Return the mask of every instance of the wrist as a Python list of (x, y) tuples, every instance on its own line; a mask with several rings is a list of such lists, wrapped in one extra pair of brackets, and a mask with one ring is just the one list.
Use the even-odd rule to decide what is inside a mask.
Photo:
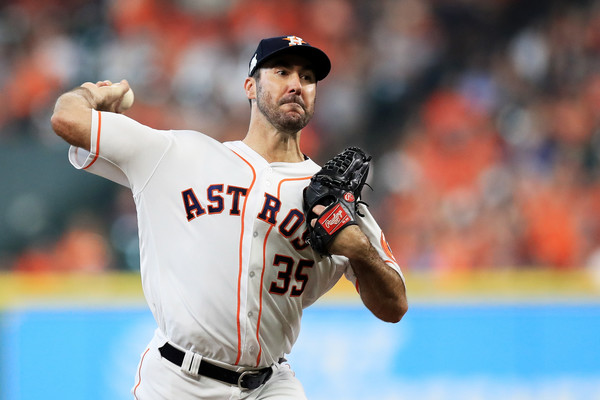
[(71, 93), (79, 97), (84, 99), (87, 103), (88, 106), (93, 109), (97, 109), (97, 103), (91, 90), (83, 86), (81, 86), (72, 90)]
[(351, 225), (341, 231), (334, 240), (329, 251), (333, 254), (341, 255), (346, 257), (351, 261), (358, 261), (366, 259), (369, 257), (369, 252), (372, 246), (367, 237), (357, 225)]

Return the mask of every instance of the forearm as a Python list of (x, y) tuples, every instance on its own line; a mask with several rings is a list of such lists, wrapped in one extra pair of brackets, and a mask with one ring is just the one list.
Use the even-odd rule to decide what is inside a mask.
[(364, 257), (351, 260), (352, 267), (357, 279), (359, 292), (362, 300), (366, 307), (377, 317), (387, 322), (398, 322), (404, 315), (408, 308), (406, 297), (404, 282), (398, 273), (384, 262), (371, 244)]
[(343, 241), (336, 241), (337, 248), (332, 248), (332, 252), (345, 255), (349, 260), (357, 279), (359, 292), (362, 300), (366, 307), (377, 317), (388, 322), (398, 322), (407, 311), (408, 307), (404, 282), (399, 273), (385, 263), (368, 239), (357, 226), (350, 226), (340, 233), (346, 236)]
[(53, 114), (51, 118), (51, 122), (54, 132), (70, 144), (88, 150), (90, 149), (91, 111), (94, 110), (114, 112), (118, 112), (119, 105), (124, 95), (129, 89), (129, 84), (124, 80), (119, 84), (113, 84), (109, 81), (102, 81), (95, 84), (87, 82), (75, 89), (60, 96), (57, 100)]
[(95, 106), (91, 92), (87, 89), (83, 87), (79, 87), (60, 96), (57, 100), (51, 120), (52, 127), (56, 134), (63, 138), (69, 144), (89, 150), (90, 146), (91, 111)]

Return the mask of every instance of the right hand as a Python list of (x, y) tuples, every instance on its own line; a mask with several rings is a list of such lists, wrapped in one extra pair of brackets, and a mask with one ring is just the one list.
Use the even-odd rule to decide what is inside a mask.
[(97, 83), (87, 82), (84, 83), (80, 86), (88, 90), (91, 97), (89, 100), (93, 109), (100, 111), (118, 112), (118, 108), (123, 97), (130, 87), (128, 81), (124, 79), (119, 82), (120, 83), (114, 84), (109, 80), (99, 81)]

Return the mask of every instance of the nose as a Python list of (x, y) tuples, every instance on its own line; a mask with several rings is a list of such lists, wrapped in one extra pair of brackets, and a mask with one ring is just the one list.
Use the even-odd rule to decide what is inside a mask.
[(289, 75), (288, 86), (288, 92), (291, 93), (300, 94), (302, 90), (301, 78), (300, 77), (299, 73), (295, 72)]

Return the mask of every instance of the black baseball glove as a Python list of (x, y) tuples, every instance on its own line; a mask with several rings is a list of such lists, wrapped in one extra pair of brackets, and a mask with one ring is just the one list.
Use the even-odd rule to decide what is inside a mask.
[[(351, 225), (356, 225), (356, 215), (362, 216), (357, 208), (360, 201), (361, 192), (367, 178), (371, 157), (366, 155), (363, 150), (357, 147), (350, 147), (326, 162), (324, 166), (312, 177), (310, 182), (303, 192), (303, 208), (307, 221), (309, 232), (308, 241), (313, 249), (323, 255), (329, 255), (328, 246), (336, 235), (343, 229)], [(312, 210), (317, 205), (322, 205), (326, 207), (322, 214), (318, 216)], [(317, 217), (314, 228), (310, 222)]]

